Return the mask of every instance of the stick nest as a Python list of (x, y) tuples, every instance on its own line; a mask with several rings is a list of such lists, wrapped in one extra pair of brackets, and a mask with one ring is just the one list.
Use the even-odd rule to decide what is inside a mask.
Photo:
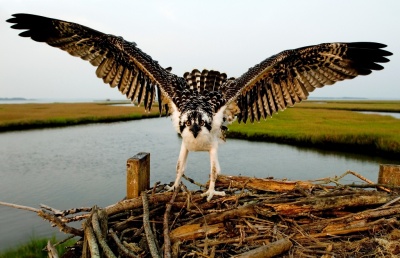
[[(291, 181), (232, 176), (218, 176), (217, 188), (226, 192), (226, 197), (215, 197), (209, 202), (200, 196), (203, 191), (190, 191), (184, 186), (174, 193), (165, 191), (164, 186), (157, 183), (153, 188), (136, 198), (122, 201), (104, 208), (79, 208), (62, 211), (43, 205), (38, 209), (10, 204), (1, 204), (34, 211), (64, 232), (80, 239), (71, 247), (62, 257), (262, 257), (395, 257), (400, 254), (400, 231), (398, 218), (400, 214), (399, 188), (374, 184), (355, 172), (349, 171), (342, 176), (311, 181)], [(340, 184), (339, 179), (348, 174), (355, 175), (367, 183), (347, 185)], [(82, 228), (74, 228), (68, 223), (82, 219)], [(57, 257), (51, 243), (46, 246), (50, 257)]]

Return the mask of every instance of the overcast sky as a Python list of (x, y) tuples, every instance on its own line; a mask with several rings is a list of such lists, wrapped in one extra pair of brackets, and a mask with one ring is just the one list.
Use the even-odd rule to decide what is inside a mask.
[(117, 99), (125, 98), (115, 89), (111, 89), (95, 76), (95, 68), (87, 62), (72, 56), (58, 49), (17, 36), (21, 32), (9, 28), (10, 24), (5, 22), (14, 13), (31, 13), (76, 22), (106, 33), (122, 36), (127, 40), (136, 42), (140, 48), (165, 67), (172, 66), (175, 74), (180, 75), (194, 68), (218, 70), (236, 78), (248, 69), (266, 58), (283, 50), (326, 42), (374, 41), (384, 43), (394, 55), (383, 71), (375, 72), (368, 76), (358, 78), (316, 90), (310, 96), (319, 97), (355, 97), (400, 99), (400, 87), (398, 79), (400, 74), (400, 1), (337, 0), (333, 1), (312, 0), (270, 1), (227, 1), (206, 0), (198, 1), (147, 1), (119, 0), (113, 1), (87, 0), (83, 1), (49, 0), (0, 0), (0, 29), (1, 33), (0, 62), (1, 79), (0, 88), (0, 97), (51, 98), (64, 99), (68, 98)]

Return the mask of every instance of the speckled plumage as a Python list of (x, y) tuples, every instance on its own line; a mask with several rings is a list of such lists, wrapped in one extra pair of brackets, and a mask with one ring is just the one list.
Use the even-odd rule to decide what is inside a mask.
[(267, 118), (277, 112), (304, 100), (314, 89), (346, 79), (351, 79), (359, 75), (367, 75), (373, 70), (384, 69), (379, 63), (389, 62), (387, 58), (391, 53), (383, 49), (387, 45), (371, 42), (339, 43), (327, 43), (284, 51), (268, 58), (251, 68), (238, 78), (228, 78), (225, 73), (209, 70), (187, 72), (181, 77), (171, 73), (171, 69), (162, 67), (148, 55), (138, 48), (135, 43), (126, 41), (122, 38), (100, 32), (75, 23), (29, 14), (15, 14), (7, 21), (13, 23), (12, 28), (25, 30), (19, 35), (59, 48), (96, 66), (96, 75), (112, 87), (115, 87), (130, 100), (143, 103), (146, 109), (150, 109), (157, 98), (160, 113), (172, 114), (172, 122), (178, 133), (182, 135), (182, 145), (177, 164), (177, 175), (173, 188), (179, 186), (181, 178), (185, 170), (188, 151), (209, 151), (211, 167), (209, 189), (205, 194), (209, 200), (215, 195), (221, 195), (225, 193), (215, 191), (215, 179), (220, 170), (217, 154), (218, 144), (223, 138), (227, 125), (237, 117), (239, 122), (256, 121)]

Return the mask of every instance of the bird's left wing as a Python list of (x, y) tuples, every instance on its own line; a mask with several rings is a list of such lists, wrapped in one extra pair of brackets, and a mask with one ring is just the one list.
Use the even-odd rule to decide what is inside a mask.
[(177, 90), (179, 78), (169, 72), (171, 70), (162, 68), (159, 64), (148, 55), (139, 49), (134, 42), (129, 42), (120, 37), (104, 33), (79, 24), (30, 14), (15, 14), (7, 22), (15, 24), (10, 27), (17, 29), (26, 30), (18, 34), (23, 37), (29, 37), (35, 41), (48, 43), (46, 44), (66, 51), (73, 56), (76, 56), (88, 61), (93, 65), (97, 66), (96, 75), (112, 87), (118, 86), (120, 92), (133, 101), (144, 102), (145, 109), (150, 109), (157, 90), (160, 109), (162, 112), (162, 103), (170, 101)]
[(390, 61), (385, 57), (393, 54), (383, 49), (387, 45), (370, 42), (356, 42), (354, 43), (327, 43), (290, 50), (284, 51), (265, 60), (259, 64), (251, 68), (239, 78), (227, 80), (221, 87), (227, 104), (236, 103), (240, 110), (238, 117), (239, 122), (243, 120), (245, 122), (249, 118), (251, 122), (270, 116), (280, 110), (306, 99), (310, 92), (317, 88), (347, 79), (351, 79), (359, 75), (368, 75), (373, 70), (380, 70), (384, 68), (377, 63), (384, 63)]

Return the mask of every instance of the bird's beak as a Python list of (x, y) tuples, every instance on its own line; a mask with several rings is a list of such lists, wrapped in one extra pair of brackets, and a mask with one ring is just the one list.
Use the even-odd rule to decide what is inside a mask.
[(194, 123), (189, 129), (193, 134), (194, 138), (196, 138), (198, 134), (201, 130), (201, 128), (198, 124)]

